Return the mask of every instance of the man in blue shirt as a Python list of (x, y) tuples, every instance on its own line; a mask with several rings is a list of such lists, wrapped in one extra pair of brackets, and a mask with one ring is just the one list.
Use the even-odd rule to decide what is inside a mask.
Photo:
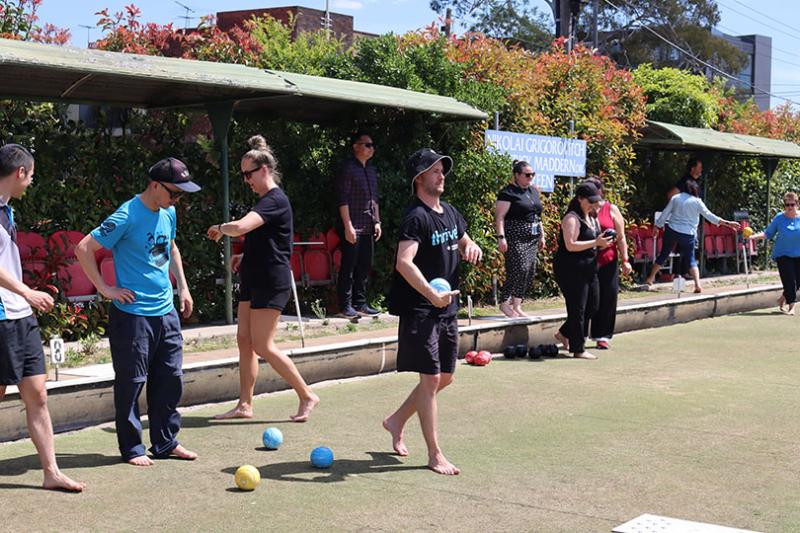
[[(144, 191), (122, 205), (76, 247), (76, 255), (88, 277), (101, 295), (113, 301), (109, 311), (109, 338), (115, 375), (114, 394), (117, 437), (122, 458), (134, 466), (150, 466), (154, 462), (146, 455), (141, 436), (142, 429), (138, 407), (138, 398), (146, 382), (151, 452), (155, 458), (175, 457), (188, 460), (196, 459), (197, 454), (183, 447), (177, 440), (181, 419), (177, 409), (182, 393), (182, 338), (179, 318), (174, 306), (170, 272), (176, 277), (180, 310), (185, 318), (191, 314), (193, 303), (185, 278), (179, 250), (175, 243), (176, 229), (175, 205), (183, 193), (200, 191), (200, 187), (193, 182), (185, 164), (174, 158), (167, 158), (155, 164), (149, 171), (150, 182)], [(110, 249), (113, 255), (116, 286), (110, 286), (103, 280), (95, 260), (95, 253), (102, 247)]]
[(54, 304), (51, 295), (30, 288), (22, 282), (22, 270), (13, 212), (8, 203), (12, 198), (19, 199), (32, 182), (34, 173), (34, 158), (28, 150), (17, 144), (8, 144), (0, 147), (0, 401), (4, 396), (8, 385), (17, 385), (25, 410), (30, 437), (36, 447), (44, 475), (43, 488), (79, 492), (86, 486), (71, 479), (59, 470), (55, 457), (53, 429), (47, 404), (46, 373), (42, 343), (38, 323), (32, 312), (32, 307), (44, 312), (51, 310)]

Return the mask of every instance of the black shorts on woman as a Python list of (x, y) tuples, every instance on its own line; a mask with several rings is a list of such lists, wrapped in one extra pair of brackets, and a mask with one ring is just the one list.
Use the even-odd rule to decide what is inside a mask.
[(292, 273), (290, 263), (293, 230), (292, 223), (292, 210), (288, 198), (280, 188), (275, 187), (262, 196), (252, 210), (264, 219), (264, 224), (245, 235), (244, 249), (240, 272), (241, 280), (239, 294), (239, 302), (249, 302), (250, 309), (270, 309), (283, 310), (289, 301), (291, 294), (291, 279)]

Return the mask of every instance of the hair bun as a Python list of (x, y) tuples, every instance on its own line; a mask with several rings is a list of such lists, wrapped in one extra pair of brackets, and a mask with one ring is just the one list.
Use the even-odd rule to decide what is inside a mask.
[(264, 151), (268, 150), (268, 146), (266, 141), (264, 137), (260, 135), (256, 135), (249, 138), (247, 142), (251, 149), (255, 150)]

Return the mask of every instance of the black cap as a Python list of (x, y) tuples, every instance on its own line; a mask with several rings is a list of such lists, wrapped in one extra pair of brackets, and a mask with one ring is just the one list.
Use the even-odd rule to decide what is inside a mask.
[(575, 195), (578, 197), (586, 198), (589, 202), (593, 203), (601, 201), (602, 197), (599, 192), (598, 188), (591, 182), (583, 182), (576, 188)]
[(418, 150), (411, 155), (408, 160), (406, 166), (406, 170), (408, 177), (411, 181), (412, 193), (414, 189), (413, 183), (416, 177), (433, 167), (437, 162), (442, 161), (444, 175), (448, 174), (452, 168), (453, 162), (449, 156), (440, 154), (429, 148), (424, 148)]
[(158, 162), (149, 169), (149, 176), (151, 180), (160, 182), (173, 184), (181, 190), (190, 193), (201, 191), (201, 187), (192, 181), (191, 176), (185, 164), (181, 161), (175, 158), (169, 157)]

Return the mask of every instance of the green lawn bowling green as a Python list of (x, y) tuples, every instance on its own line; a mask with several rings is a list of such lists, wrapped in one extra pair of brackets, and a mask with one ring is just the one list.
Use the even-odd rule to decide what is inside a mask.
[[(316, 387), (323, 401), (307, 425), (285, 422), (296, 406), (293, 394), (275, 394), (258, 399), (254, 421), (214, 422), (209, 417), (228, 408), (229, 403), (185, 412), (182, 442), (201, 454), (198, 462), (161, 461), (151, 468), (136, 468), (117, 462), (115, 437), (111, 428), (96, 428), (56, 438), (60, 464), (71, 475), (89, 483), (83, 496), (38, 491), (41, 475), (30, 441), (0, 446), (0, 491), (3, 503), (3, 529), (34, 531), (265, 531), (606, 531), (644, 512), (763, 531), (800, 531), (800, 478), (797, 319), (768, 310), (618, 336), (598, 361), (561, 359), (494, 361), (483, 369), (459, 364), (455, 384), (440, 396), (440, 436), (445, 454), (464, 471), (457, 478), (444, 478), (424, 469), (426, 457), (417, 419), (408, 426), (407, 442), (413, 454), (406, 459), (390, 455), (390, 439), (380, 426), (381, 418), (400, 402), (415, 382), (415, 375), (395, 374)], [(247, 462), (259, 468), (263, 483), (248, 494), (234, 489), (234, 469)], [(331, 446), (337, 459), (330, 470), (312, 470), (307, 457), (315, 446)], [(262, 430), (271, 425), (281, 428), (286, 440), (278, 451), (265, 451), (261, 442)]]

